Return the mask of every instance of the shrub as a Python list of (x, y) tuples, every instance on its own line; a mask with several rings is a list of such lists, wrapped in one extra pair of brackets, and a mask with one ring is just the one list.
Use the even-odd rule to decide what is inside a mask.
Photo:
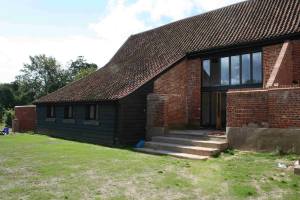
[(0, 103), (0, 123), (1, 123), (3, 119), (4, 109), (2, 105)]
[(12, 127), (12, 121), (14, 118), (15, 113), (14, 112), (13, 110), (7, 110), (4, 112), (3, 121), (5, 126), (8, 127)]

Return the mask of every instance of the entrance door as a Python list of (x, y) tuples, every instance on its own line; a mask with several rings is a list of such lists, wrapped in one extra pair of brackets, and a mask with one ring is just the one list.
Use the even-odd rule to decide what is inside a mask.
[(219, 129), (224, 129), (226, 126), (226, 93), (224, 92), (214, 91), (212, 92), (203, 92), (202, 95), (202, 125), (205, 127), (209, 127)]

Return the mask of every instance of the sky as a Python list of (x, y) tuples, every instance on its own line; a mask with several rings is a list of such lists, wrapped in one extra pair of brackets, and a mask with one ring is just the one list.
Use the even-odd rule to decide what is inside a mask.
[(184, 18), (243, 1), (244, 0), (0, 0), (0, 83), (6, 83), (14, 81), (15, 77), (19, 72), (25, 63), (29, 63), (29, 56), (44, 54), (55, 57), (63, 67), (71, 60), (75, 60), (79, 56), (84, 56), (88, 62), (96, 63), (100, 67), (106, 64), (118, 49), (126, 40), (131, 35), (144, 31)]

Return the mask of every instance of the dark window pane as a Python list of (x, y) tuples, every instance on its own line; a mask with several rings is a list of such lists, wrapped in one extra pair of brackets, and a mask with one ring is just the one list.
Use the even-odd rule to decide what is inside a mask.
[(54, 118), (55, 116), (55, 107), (56, 106), (50, 105), (48, 106), (47, 107), (47, 118)]
[(253, 83), (261, 83), (262, 81), (262, 57), (261, 52), (257, 52), (259, 53), (253, 53)]
[(96, 106), (92, 105), (90, 107), (90, 113), (89, 118), (91, 119), (95, 119), (95, 107)]
[(221, 59), (221, 85), (229, 85), (229, 57), (224, 57), (222, 58)]
[(231, 59), (231, 84), (234, 85), (239, 85), (240, 83), (240, 57), (238, 56), (232, 56)]
[(64, 118), (67, 119), (72, 119), (73, 117), (73, 107), (71, 106), (65, 106), (64, 109)]
[(96, 118), (96, 105), (88, 105), (86, 108), (86, 119), (91, 120), (95, 120)]
[(71, 106), (69, 106), (68, 115), (69, 118), (73, 118), (73, 107)]
[(242, 84), (251, 84), (251, 79), (250, 62), (250, 54), (245, 54), (243, 55), (242, 56)]
[(203, 74), (202, 72), (203, 78), (202, 76), (203, 80), (203, 86), (205, 87), (210, 86), (210, 72), (211, 74), (210, 67), (210, 60), (203, 60)]

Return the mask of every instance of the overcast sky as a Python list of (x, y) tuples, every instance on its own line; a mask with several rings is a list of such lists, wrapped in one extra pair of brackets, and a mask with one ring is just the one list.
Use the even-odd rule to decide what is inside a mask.
[(0, 0), (0, 83), (13, 81), (15, 77), (24, 64), (29, 62), (29, 55), (45, 54), (48, 56), (54, 56), (64, 66), (69, 60), (74, 59), (78, 56), (83, 56), (90, 62), (94, 62), (101, 68), (113, 55), (122, 44), (130, 35), (156, 27), (174, 21), (238, 2), (243, 0)]

